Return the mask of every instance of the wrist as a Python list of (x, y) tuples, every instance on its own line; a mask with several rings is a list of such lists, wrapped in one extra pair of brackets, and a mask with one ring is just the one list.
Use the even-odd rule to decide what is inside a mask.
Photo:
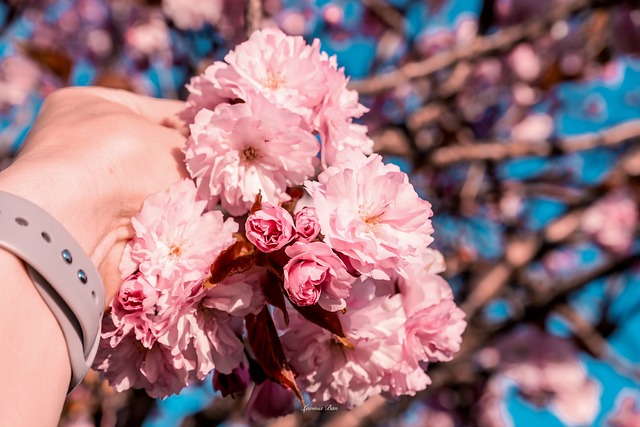
[(16, 195), (32, 202), (54, 217), (75, 239), (96, 265), (100, 265), (101, 257), (97, 250), (106, 232), (104, 225), (107, 221), (106, 206), (102, 211), (91, 203), (90, 193), (84, 187), (91, 177), (76, 178), (66, 167), (43, 162), (29, 162), (29, 164), (17, 160), (13, 165), (0, 173), (0, 190)]
[[(21, 260), (11, 253), (0, 248), (0, 269), (3, 273), (0, 285), (0, 340), (3, 350), (0, 354), (0, 394), (0, 425), (54, 425), (59, 418), (71, 375), (71, 371), (65, 339), (56, 319), (33, 285)], [(32, 411), (35, 406), (38, 410)]]

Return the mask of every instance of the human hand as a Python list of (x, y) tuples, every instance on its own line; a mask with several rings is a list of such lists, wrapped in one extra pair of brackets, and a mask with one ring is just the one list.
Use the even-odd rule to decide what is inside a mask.
[(163, 191), (187, 173), (182, 165), (180, 148), (184, 145), (185, 138), (176, 130), (162, 124), (166, 119), (174, 116), (182, 107), (182, 102), (150, 98), (123, 91), (100, 88), (66, 88), (53, 93), (47, 98), (18, 157), (12, 165), (0, 174), (0, 190), (10, 192), (32, 201), (53, 215), (74, 237), (89, 255), (101, 273), (106, 289), (106, 305), (110, 302), (120, 283), (119, 262), (126, 243), (134, 234), (129, 220), (141, 207), (143, 200), (151, 193)]

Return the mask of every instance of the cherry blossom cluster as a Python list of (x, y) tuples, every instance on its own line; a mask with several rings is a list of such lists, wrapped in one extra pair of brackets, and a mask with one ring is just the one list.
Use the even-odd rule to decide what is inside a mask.
[(450, 286), (439, 274), (445, 270), (443, 255), (428, 247), (433, 240), (432, 206), (418, 196), (406, 174), (374, 153), (365, 128), (352, 121), (366, 111), (334, 60), (320, 51), (319, 41), (307, 46), (302, 38), (288, 36), (276, 29), (255, 32), (251, 38), (191, 81), (184, 117), (191, 132), (183, 150), (189, 177), (163, 193), (150, 196), (132, 222), (135, 236), (127, 245), (120, 267), (123, 283), (104, 322), (103, 339), (96, 366), (117, 389), (144, 388), (152, 396), (165, 397), (214, 371), (214, 386), (224, 394), (243, 393), (250, 379), (257, 384), (250, 401), (265, 418), (280, 415), (260, 408), (258, 394), (268, 394), (277, 400), (268, 407), (291, 411), (294, 397), (304, 390), (314, 403), (332, 403), (351, 408), (378, 394), (389, 396), (413, 395), (432, 382), (424, 370), (430, 362), (448, 362), (459, 349), (465, 325), (464, 313), (456, 306)]

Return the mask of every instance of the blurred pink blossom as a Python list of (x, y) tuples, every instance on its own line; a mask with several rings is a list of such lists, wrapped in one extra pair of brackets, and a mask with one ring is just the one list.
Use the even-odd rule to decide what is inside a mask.
[(631, 195), (621, 189), (610, 193), (599, 200), (585, 212), (582, 218), (582, 229), (587, 233), (593, 236), (598, 243), (607, 248), (617, 253), (623, 253), (629, 250), (633, 242), (633, 238), (638, 224), (638, 207), (636, 202)]
[(539, 58), (532, 45), (528, 43), (521, 43), (514, 48), (510, 53), (508, 57), (508, 62), (512, 70), (516, 75), (517, 77), (526, 82), (530, 82), (536, 80), (539, 76), (541, 72), (541, 63)]
[(170, 39), (167, 26), (164, 20), (157, 16), (153, 16), (147, 22), (143, 22), (128, 28), (125, 34), (126, 43), (143, 56), (151, 57), (158, 55), (167, 54), (170, 49)]
[(618, 406), (615, 413), (608, 421), (609, 427), (635, 427), (640, 426), (640, 411), (634, 398), (629, 396), (623, 399)]
[(514, 126), (511, 131), (511, 139), (518, 141), (534, 141), (543, 143), (548, 138), (552, 135), (554, 129), (553, 118), (546, 114), (531, 114)]
[(41, 78), (41, 72), (36, 63), (29, 59), (19, 55), (9, 57), (0, 62), (0, 109), (12, 106), (23, 104), (32, 92), (34, 92)]
[(221, 17), (223, 5), (223, 0), (162, 0), (162, 10), (165, 15), (172, 20), (176, 27), (183, 30), (198, 30), (206, 24), (215, 25)]
[[(549, 409), (565, 422), (582, 425), (590, 424), (598, 413), (599, 405), (599, 390), (595, 383), (587, 377), (586, 370), (578, 358), (576, 348), (567, 340), (547, 334), (532, 326), (527, 326), (516, 330), (509, 335), (500, 338), (494, 347), (499, 355), (498, 371), (489, 382), (495, 383), (494, 387), (504, 387), (503, 377), (514, 381), (520, 392), (526, 399), (539, 406), (549, 405)], [(500, 405), (500, 398), (483, 399), (486, 405)], [(487, 426), (501, 426), (505, 424), (491, 424), (489, 420), (500, 421), (500, 417), (492, 416), (487, 418)], [(497, 413), (497, 408), (485, 407), (482, 412), (486, 414)]]

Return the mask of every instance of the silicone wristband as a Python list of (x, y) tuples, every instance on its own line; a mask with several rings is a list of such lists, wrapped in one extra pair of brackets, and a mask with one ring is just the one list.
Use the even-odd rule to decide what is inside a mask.
[(67, 345), (72, 371), (69, 392), (80, 383), (88, 371), (94, 359), (99, 345), (104, 302), (104, 287), (99, 273), (91, 260), (71, 235), (49, 214), (33, 203), (10, 193), (0, 192), (0, 246), (11, 252), (24, 261), (30, 276), (40, 294), (55, 316), (63, 332)]

